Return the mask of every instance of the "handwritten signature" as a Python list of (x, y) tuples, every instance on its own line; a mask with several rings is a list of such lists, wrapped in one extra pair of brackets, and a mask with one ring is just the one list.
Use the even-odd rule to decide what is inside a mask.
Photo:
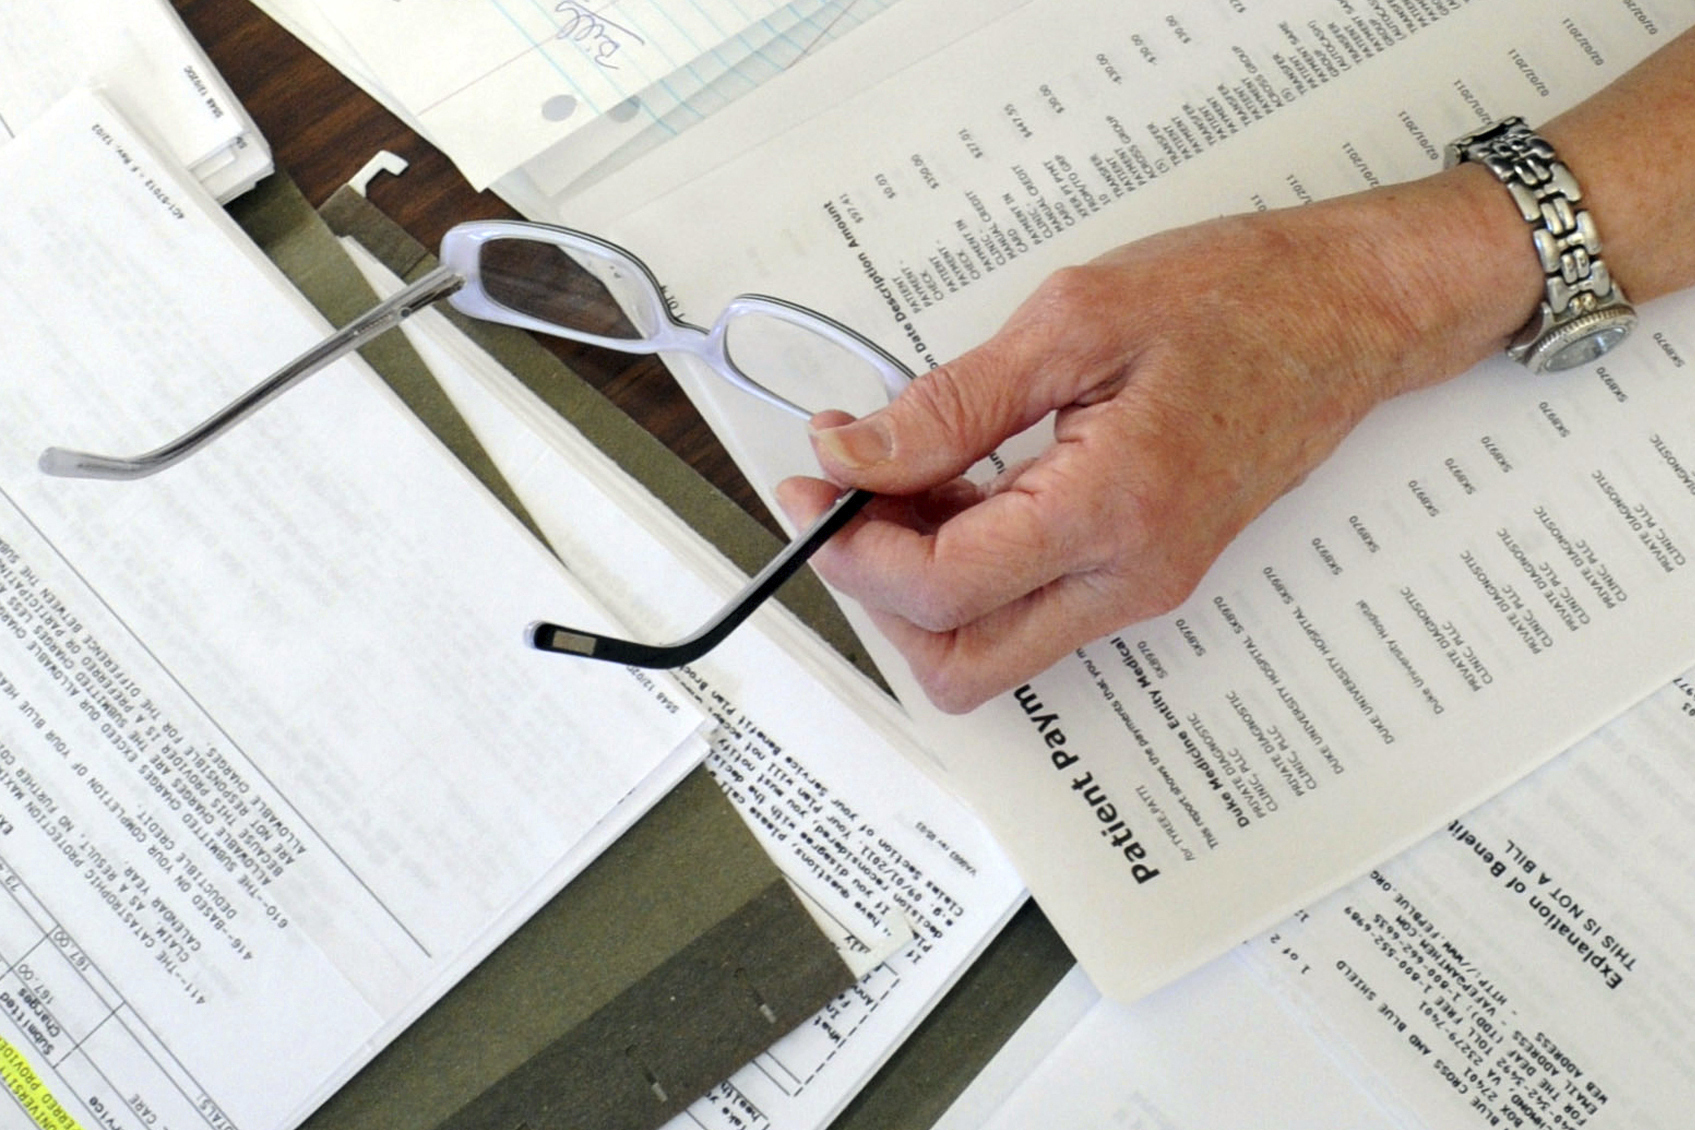
[(562, 0), (554, 9), (563, 19), (556, 38), (575, 44), (604, 69), (619, 69), (615, 60), (618, 52), (628, 44), (644, 45), (645, 41), (635, 30), (618, 24), (595, 12), (577, 0)]

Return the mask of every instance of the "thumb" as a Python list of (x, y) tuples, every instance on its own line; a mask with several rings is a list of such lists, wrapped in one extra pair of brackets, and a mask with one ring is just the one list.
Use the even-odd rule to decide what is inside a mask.
[(837, 483), (888, 494), (912, 493), (955, 478), (1006, 439), (1062, 405), (1051, 402), (1054, 391), (1022, 362), (1025, 351), (1012, 346), (1005, 334), (918, 378), (885, 408), (846, 423), (838, 413), (821, 414), (813, 420), (813, 446), (824, 472)]

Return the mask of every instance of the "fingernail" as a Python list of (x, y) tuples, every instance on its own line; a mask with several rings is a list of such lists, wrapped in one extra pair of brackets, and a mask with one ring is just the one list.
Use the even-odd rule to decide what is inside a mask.
[(892, 456), (893, 440), (883, 420), (876, 415), (844, 425), (815, 431), (814, 437), (821, 453), (834, 463), (849, 469), (864, 469), (888, 461)]

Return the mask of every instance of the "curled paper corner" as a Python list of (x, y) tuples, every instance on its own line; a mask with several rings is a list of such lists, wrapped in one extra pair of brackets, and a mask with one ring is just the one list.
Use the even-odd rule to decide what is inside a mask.
[(886, 920), (881, 924), (882, 936), (868, 937), (855, 931), (811, 895), (804, 891), (791, 877), (789, 885), (826, 935), (833, 941), (841, 957), (856, 978), (861, 978), (906, 948), (917, 936), (917, 930), (905, 913), (897, 909), (895, 917)]

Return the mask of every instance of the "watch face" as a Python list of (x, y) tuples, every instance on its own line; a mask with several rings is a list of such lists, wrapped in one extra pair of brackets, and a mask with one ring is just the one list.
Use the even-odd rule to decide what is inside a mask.
[(1561, 348), (1548, 358), (1544, 367), (1550, 371), (1558, 371), (1581, 366), (1596, 360), (1624, 339), (1630, 330), (1628, 326), (1616, 326), (1595, 332), (1570, 343)]
[(1527, 361), (1534, 371), (1558, 371), (1574, 368), (1593, 362), (1624, 340), (1635, 326), (1637, 320), (1633, 310), (1626, 308), (1598, 311), (1557, 329), (1535, 345)]

